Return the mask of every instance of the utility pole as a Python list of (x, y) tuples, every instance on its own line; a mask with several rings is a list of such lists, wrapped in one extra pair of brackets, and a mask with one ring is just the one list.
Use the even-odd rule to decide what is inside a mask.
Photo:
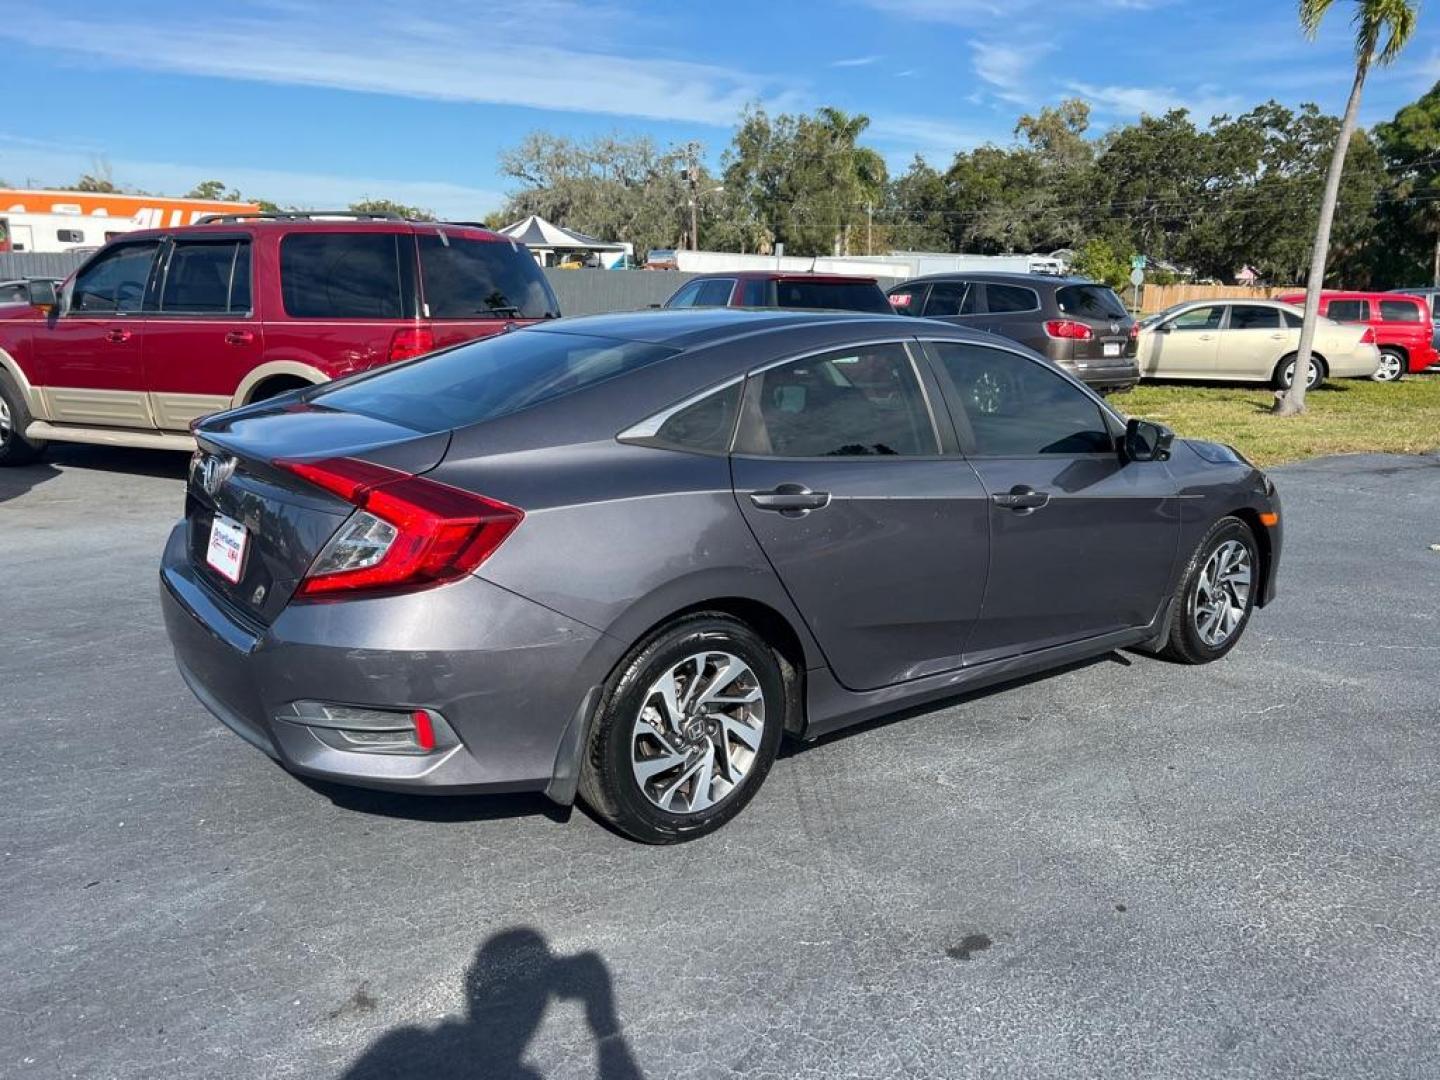
[(873, 255), (873, 203), (867, 202), (867, 256)]
[(688, 204), (689, 212), (689, 250), (698, 251), (698, 165), (696, 159), (696, 146), (692, 142), (688, 148), (688, 166), (681, 175), (687, 183), (689, 194)]

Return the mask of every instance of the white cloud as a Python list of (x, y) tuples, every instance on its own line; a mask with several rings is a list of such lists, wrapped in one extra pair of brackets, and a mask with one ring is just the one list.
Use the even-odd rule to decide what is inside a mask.
[[(201, 180), (217, 178), (252, 198), (266, 198), (282, 205), (335, 209), (367, 197), (388, 199), (433, 210), (441, 218), (472, 221), (501, 206), (505, 200), (502, 192), (443, 181), (422, 179), (400, 180), (246, 167), (213, 162), (189, 163), (97, 158), (109, 167), (112, 179), (119, 185), (174, 195), (182, 194)], [(51, 186), (67, 182), (96, 167), (97, 155), (93, 147), (42, 142), (0, 134), (0, 152), (3, 156), (6, 178), (12, 182)]]
[(371, 0), (349, 4), (340, 18), (333, 7), (313, 0), (290, 0), (244, 15), (210, 15), (188, 23), (121, 8), (68, 19), (52, 9), (9, 10), (0, 25), (0, 36), (50, 51), (93, 57), (117, 66), (291, 85), (308, 85), (400, 96), (731, 125), (745, 104), (758, 99), (782, 107), (794, 99), (794, 84), (733, 68), (602, 49), (613, 12), (570, 0), (536, 0), (508, 12), (468, 0), (452, 5), (444, 19), (415, 17), (402, 6)]
[(1214, 87), (1200, 87), (1195, 95), (1183, 94), (1170, 87), (1156, 87), (1109, 85), (1102, 86), (1076, 81), (1067, 84), (1069, 90), (1089, 101), (1098, 113), (1124, 117), (1143, 115), (1159, 116), (1173, 109), (1187, 108), (1195, 120), (1203, 124), (1216, 115), (1224, 113), (1233, 114), (1246, 107), (1241, 97), (1216, 93)]
[(979, 41), (971, 41), (976, 75), (991, 86), (996, 96), (1012, 104), (1029, 105), (1036, 97), (1034, 80), (1031, 74), (1032, 67), (1053, 48), (1045, 43), (1021, 46)]
[(877, 62), (883, 57), (876, 55), (867, 55), (858, 57), (841, 59), (832, 61), (829, 66), (833, 68), (842, 68), (868, 66)]
[(860, 0), (864, 4), (883, 13), (914, 20), (965, 26), (980, 25), (1001, 17), (1012, 25), (1016, 17), (1024, 13), (1052, 14), (1070, 12), (1093, 12), (1097, 10), (1138, 11), (1166, 6), (1175, 0)]
[(887, 163), (892, 171), (901, 171), (908, 166), (914, 155), (918, 154), (939, 167), (948, 166), (955, 153), (978, 145), (985, 141), (984, 137), (971, 130), (940, 119), (912, 115), (880, 114), (872, 116), (866, 134), (869, 139), (885, 149)]

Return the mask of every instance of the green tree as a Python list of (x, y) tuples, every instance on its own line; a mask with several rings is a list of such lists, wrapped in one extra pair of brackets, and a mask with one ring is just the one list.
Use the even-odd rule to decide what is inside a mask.
[(210, 179), (198, 183), (187, 193), (184, 198), (238, 202), (243, 200), (239, 191), (232, 188), (228, 189), (222, 180)]
[(1400, 109), (1391, 121), (1379, 124), (1373, 133), (1381, 154), (1397, 180), (1393, 196), (1385, 208), (1386, 241), (1379, 248), (1388, 256), (1384, 270), (1392, 285), (1412, 284), (1423, 275), (1440, 287), (1440, 201), (1432, 197), (1440, 190), (1440, 81), (1432, 88), (1418, 100)]
[(383, 198), (373, 198), (368, 196), (349, 204), (348, 210), (358, 213), (389, 213), (397, 215), (408, 220), (431, 221), (437, 220), (433, 211)]
[(901, 250), (940, 251), (949, 250), (950, 240), (947, 221), (950, 204), (949, 192), (944, 177), (923, 159), (917, 155), (904, 173), (889, 182), (880, 215), (885, 227), (889, 247)]
[(1121, 258), (1107, 240), (1095, 238), (1086, 242), (1077, 252), (1071, 266), (1073, 272), (1090, 278), (1120, 290), (1128, 284), (1130, 268), (1127, 260)]
[[(1298, 415), (1305, 411), (1305, 375), (1309, 367), (1330, 244), (1330, 237), (1351, 137), (1355, 130), (1365, 81), (1372, 65), (1387, 65), (1395, 60), (1413, 33), (1417, 20), (1417, 4), (1407, 0), (1352, 0), (1355, 9), (1356, 67), (1348, 102), (1336, 140), (1321, 202), (1307, 286), (1304, 319), (1291, 388), (1276, 400), (1275, 412), (1279, 415)], [(1299, 0), (1299, 17), (1304, 31), (1313, 38), (1335, 0)]]

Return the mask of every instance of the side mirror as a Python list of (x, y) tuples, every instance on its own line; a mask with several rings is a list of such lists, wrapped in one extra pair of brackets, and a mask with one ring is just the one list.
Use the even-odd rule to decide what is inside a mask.
[(1124, 439), (1124, 452), (1127, 459), (1133, 461), (1165, 461), (1170, 459), (1174, 433), (1171, 429), (1161, 424), (1131, 417), (1127, 423)]
[(31, 279), (27, 282), (29, 301), (33, 306), (49, 309), (55, 309), (58, 305), (58, 296), (53, 280), (47, 279)]

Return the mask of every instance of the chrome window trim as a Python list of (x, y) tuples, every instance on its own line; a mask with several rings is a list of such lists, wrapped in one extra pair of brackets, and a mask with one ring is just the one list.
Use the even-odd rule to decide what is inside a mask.
[[(634, 424), (618, 433), (616, 439), (623, 442), (630, 442), (655, 439), (660, 428), (675, 415), (715, 394), (744, 383), (747, 375), (738, 375), (712, 385)], [(734, 447), (734, 431), (732, 430), (729, 446)], [(737, 422), (739, 412), (737, 407)], [(699, 453), (704, 451), (692, 451)]]

